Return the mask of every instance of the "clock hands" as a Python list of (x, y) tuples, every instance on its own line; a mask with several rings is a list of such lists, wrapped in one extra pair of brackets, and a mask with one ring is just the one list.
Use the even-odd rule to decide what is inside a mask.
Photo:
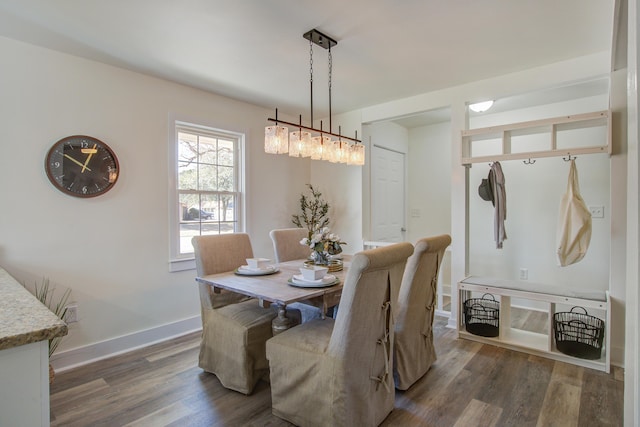
[(85, 169), (91, 172), (91, 169), (87, 167), (86, 166), (86, 165), (80, 162), (74, 158), (65, 153), (64, 156), (73, 162), (82, 167), (83, 167), (83, 171)]
[(89, 153), (85, 161), (84, 165), (82, 165), (82, 168), (81, 173), (84, 173), (85, 169), (91, 171), (87, 166), (93, 154), (97, 151), (96, 148), (97, 144), (94, 144), (93, 148), (90, 150), (86, 150), (90, 152)]

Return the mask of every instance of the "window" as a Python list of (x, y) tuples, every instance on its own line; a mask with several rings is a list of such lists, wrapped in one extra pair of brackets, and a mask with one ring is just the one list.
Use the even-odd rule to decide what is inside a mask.
[[(192, 236), (230, 233), (242, 230), (239, 209), (242, 204), (240, 162), (242, 135), (234, 133), (176, 121), (174, 142), (175, 158), (173, 164), (175, 173), (174, 186), (174, 207), (172, 215), (175, 223), (172, 227), (172, 256), (173, 260), (193, 259), (193, 248), (191, 242)], [(180, 267), (172, 266), (172, 272), (192, 268), (191, 264)]]

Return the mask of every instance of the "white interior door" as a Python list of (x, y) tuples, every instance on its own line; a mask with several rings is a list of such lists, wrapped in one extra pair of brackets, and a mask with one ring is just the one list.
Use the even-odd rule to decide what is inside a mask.
[(371, 214), (372, 234), (372, 240), (379, 242), (399, 242), (404, 241), (405, 221), (405, 154), (373, 145), (371, 160), (371, 202), (372, 210)]

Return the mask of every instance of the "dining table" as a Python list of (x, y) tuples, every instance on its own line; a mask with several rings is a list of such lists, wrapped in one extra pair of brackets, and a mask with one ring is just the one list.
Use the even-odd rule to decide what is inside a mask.
[(232, 271), (196, 277), (196, 281), (213, 287), (214, 293), (220, 293), (222, 289), (257, 299), (260, 305), (265, 308), (269, 307), (274, 303), (278, 308), (278, 316), (273, 320), (272, 327), (274, 334), (281, 332), (289, 327), (293, 326), (287, 316), (287, 306), (295, 302), (300, 302), (320, 308), (322, 318), (325, 317), (329, 308), (335, 306), (339, 303), (347, 270), (350, 263), (351, 256), (345, 255), (341, 261), (342, 269), (338, 271), (331, 271), (327, 273), (336, 276), (336, 283), (329, 286), (311, 284), (307, 285), (302, 285), (293, 281), (293, 275), (300, 275), (300, 268), (304, 268), (307, 259), (294, 260), (273, 264), (272, 268), (263, 274), (257, 273), (245, 273), (239, 268)]

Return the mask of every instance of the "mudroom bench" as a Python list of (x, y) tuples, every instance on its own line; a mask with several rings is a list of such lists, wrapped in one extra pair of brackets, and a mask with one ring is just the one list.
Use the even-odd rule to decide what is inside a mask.
[[(525, 281), (509, 280), (488, 277), (470, 276), (458, 283), (459, 300), (458, 319), (458, 337), (475, 341), (507, 348), (607, 372), (610, 370), (610, 300), (608, 291), (583, 291)], [(554, 334), (554, 314), (559, 313), (571, 312), (573, 307), (582, 307), (587, 311), (588, 315), (603, 321), (604, 335), (598, 358), (588, 358), (572, 356), (559, 351)], [(470, 333), (465, 322), (465, 301), (475, 301), (486, 298), (488, 308), (500, 306), (495, 312), (498, 319), (494, 336), (486, 336)], [(531, 310), (542, 310), (548, 313), (546, 332), (542, 333), (512, 327), (511, 308), (516, 306), (535, 307)], [(573, 309), (577, 312), (584, 313), (581, 309)], [(512, 306), (512, 298), (517, 300)], [(490, 302), (493, 297), (495, 304)]]

